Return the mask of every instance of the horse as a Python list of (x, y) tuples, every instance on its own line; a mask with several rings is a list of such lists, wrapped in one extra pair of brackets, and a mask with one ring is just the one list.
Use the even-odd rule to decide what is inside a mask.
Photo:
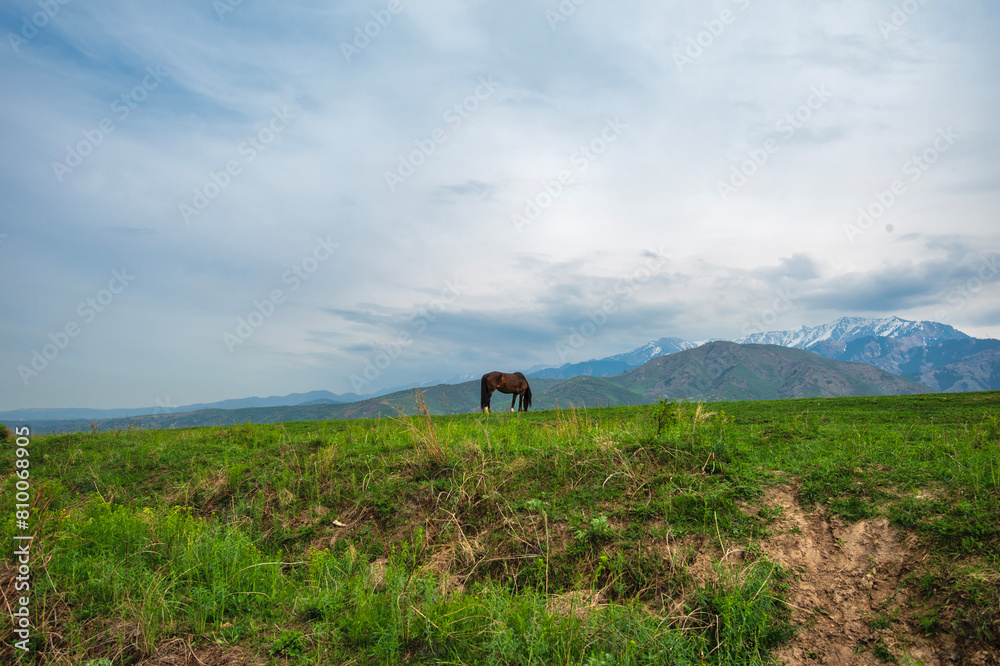
[(514, 405), (520, 395), (520, 403), (517, 411), (527, 411), (531, 404), (532, 396), (530, 387), (525, 377), (521, 372), (505, 373), (494, 371), (483, 375), (481, 382), (481, 408), (484, 413), (490, 413), (490, 400), (495, 389), (506, 394), (513, 394), (510, 412), (514, 412)]

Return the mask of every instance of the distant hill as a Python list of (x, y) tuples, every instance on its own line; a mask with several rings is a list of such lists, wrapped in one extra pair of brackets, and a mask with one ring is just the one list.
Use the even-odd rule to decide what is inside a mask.
[(974, 346), (983, 348), (982, 351), (963, 357), (956, 361), (944, 364), (934, 363), (933, 354), (928, 354), (931, 358), (928, 369), (917, 370), (907, 373), (907, 377), (915, 379), (937, 391), (946, 392), (989, 391), (1000, 390), (1000, 340), (978, 340)]
[(613, 380), (640, 389), (648, 402), (663, 397), (708, 400), (744, 400), (910, 394), (931, 392), (927, 387), (868, 365), (835, 361), (806, 351), (774, 345), (739, 344), (719, 341), (709, 343), (697, 348), (657, 358)]
[(568, 378), (585, 375), (600, 376), (609, 376), (623, 373), (662, 355), (674, 353), (697, 347), (699, 343), (690, 342), (674, 337), (666, 337), (648, 343), (634, 350), (604, 358), (575, 363), (568, 363), (558, 367), (547, 368), (528, 373), (530, 377), (559, 378)]
[(49, 408), (13, 410), (0, 412), (0, 421), (30, 421), (74, 420), (79, 421), (102, 420), (174, 413), (185, 413), (204, 410), (232, 410), (249, 408), (353, 402), (368, 397), (355, 394), (336, 394), (322, 389), (305, 393), (294, 393), (283, 396), (257, 397), (225, 400), (211, 403), (198, 403), (178, 406), (170, 405), (168, 399), (160, 406), (126, 409)]
[[(848, 344), (858, 340), (879, 337), (899, 341), (901, 347), (908, 349), (915, 346), (929, 346), (948, 341), (969, 341), (974, 339), (948, 325), (928, 321), (916, 322), (894, 317), (878, 318), (842, 317), (832, 322), (814, 327), (803, 326), (797, 330), (776, 331), (753, 333), (734, 341), (741, 344), (767, 344), (809, 350), (830, 358), (871, 364), (893, 372), (891, 359), (882, 365), (872, 362), (876, 356), (839, 356)], [(658, 357), (693, 349), (703, 344), (674, 337), (666, 337), (648, 343), (631, 351), (603, 358), (542, 369), (529, 373), (530, 377), (567, 378), (580, 375), (609, 376), (620, 374)]]
[(534, 405), (541, 409), (567, 408), (571, 406), (580, 407), (598, 407), (645, 404), (651, 402), (640, 391), (626, 383), (618, 382), (613, 378), (579, 376), (562, 381), (534, 397)]
[(565, 379), (580, 376), (595, 376), (599, 377), (620, 374), (636, 367), (623, 361), (599, 360), (595, 359), (590, 361), (568, 364), (557, 367), (542, 369), (529, 374), (528, 378), (542, 378)]
[(934, 391), (949, 392), (1000, 390), (1000, 340), (974, 338), (948, 325), (930, 321), (910, 321), (895, 317), (875, 319), (845, 317), (821, 326), (754, 334), (743, 337), (737, 342), (776, 344), (807, 350), (831, 359), (867, 364), (924, 384)]
[(611, 361), (624, 362), (634, 367), (638, 367), (657, 357), (683, 351), (697, 347), (702, 343), (691, 342), (675, 337), (664, 337), (646, 344), (632, 351), (609, 357), (605, 360)]
[(811, 345), (808, 350), (836, 360), (869, 364), (924, 384), (936, 391), (945, 392), (1000, 390), (1000, 340), (966, 338), (935, 340), (925, 344), (914, 337), (878, 337), (870, 336), (855, 339), (847, 343), (829, 340)]
[[(578, 376), (569, 379), (531, 378), (534, 410), (542, 409), (649, 404), (662, 397), (714, 401), (910, 394), (931, 392), (926, 386), (865, 364), (840, 362), (807, 351), (778, 346), (713, 342), (695, 348), (655, 358), (637, 368), (613, 377)], [(389, 417), (417, 413), (413, 389), (351, 403), (261, 407), (226, 410), (216, 409), (103, 420), (98, 425), (102, 430), (127, 427), (162, 428), (231, 425), (249, 422), (268, 423), (353, 418)], [(421, 389), (428, 409), (434, 414), (465, 413), (479, 411), (479, 380), (455, 384), (442, 384)], [(90, 421), (32, 422), (35, 432), (63, 432), (89, 429)], [(509, 410), (510, 396), (495, 392), (491, 401), (494, 412)]]
[[(790, 330), (753, 333), (736, 340), (739, 344), (766, 344), (806, 350), (836, 360), (868, 364), (919, 382), (926, 382), (931, 389), (945, 391), (986, 390), (1000, 388), (992, 377), (1000, 373), (1000, 366), (988, 355), (966, 364), (965, 359), (988, 349), (991, 344), (1000, 345), (997, 340), (977, 340), (948, 325), (930, 321), (912, 321), (893, 316), (882, 318), (846, 317), (818, 326)], [(619, 375), (656, 358), (696, 348), (701, 344), (671, 337), (653, 341), (631, 351), (603, 358), (541, 369), (529, 373), (530, 377), (563, 378), (585, 375), (600, 377)]]

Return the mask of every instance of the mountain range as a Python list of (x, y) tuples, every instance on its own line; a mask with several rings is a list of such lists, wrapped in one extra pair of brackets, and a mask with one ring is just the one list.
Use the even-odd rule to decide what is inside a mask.
[(944, 340), (971, 339), (968, 335), (960, 332), (948, 325), (935, 322), (925, 321), (916, 322), (894, 317), (874, 319), (854, 317), (843, 317), (833, 322), (815, 327), (802, 326), (798, 331), (776, 331), (750, 334), (734, 341), (740, 343), (773, 344), (796, 348), (807, 349), (813, 345), (824, 341), (851, 342), (858, 339), (876, 337), (890, 337), (917, 340), (926, 345)]
[[(893, 317), (878, 319), (845, 317), (821, 326), (750, 334), (733, 342), (713, 341), (702, 343), (667, 337), (650, 342), (631, 351), (585, 362), (533, 368), (528, 373), (535, 394), (533, 408), (646, 404), (663, 397), (708, 400), (742, 400), (938, 392), (1000, 390), (1000, 340), (973, 338), (947, 325), (934, 322), (915, 322)], [(135, 426), (153, 428), (385, 416), (413, 411), (413, 387), (364, 396), (323, 391), (180, 406), (165, 405), (145, 410), (21, 410), (0, 413), (0, 421), (27, 423), (37, 432), (63, 432), (88, 429), (95, 419), (100, 429)], [(479, 410), (478, 379), (456, 378), (450, 382), (422, 384), (426, 403), (433, 413), (461, 413)], [(507, 408), (503, 394), (494, 395), (494, 409)]]
[[(909, 321), (897, 317), (877, 318), (844, 317), (823, 325), (792, 330), (752, 333), (734, 341), (740, 344), (765, 344), (805, 350), (834, 360), (867, 364), (925, 385), (931, 390), (945, 392), (1000, 390), (1000, 340), (973, 338), (948, 325), (929, 321)], [(577, 375), (609, 376), (624, 372), (660, 356), (695, 347), (699, 344), (675, 338), (662, 338), (625, 354), (549, 368), (528, 374), (533, 377), (569, 377)]]
[(958, 392), (1000, 390), (1000, 340), (973, 338), (945, 324), (927, 321), (915, 322), (892, 317), (880, 319), (842, 318), (829, 324), (813, 328), (802, 327), (799, 331), (783, 331), (749, 335), (737, 341), (743, 343), (779, 344), (784, 346), (804, 349), (835, 360), (868, 364), (923, 384), (938, 392)]

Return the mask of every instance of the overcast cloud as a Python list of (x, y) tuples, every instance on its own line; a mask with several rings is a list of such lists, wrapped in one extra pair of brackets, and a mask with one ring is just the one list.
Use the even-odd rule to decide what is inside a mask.
[(367, 392), (429, 380), (585, 360), (623, 352), (660, 337), (733, 339), (753, 330), (817, 325), (846, 314), (938, 320), (978, 337), (999, 337), (1000, 85), (1000, 7), (988, 0), (738, 0), (610, 3), (604, 0), (471, 0), (106, 2), (14, 0), (0, 7), (2, 81), (0, 191), (0, 408), (174, 405), (323, 389)]

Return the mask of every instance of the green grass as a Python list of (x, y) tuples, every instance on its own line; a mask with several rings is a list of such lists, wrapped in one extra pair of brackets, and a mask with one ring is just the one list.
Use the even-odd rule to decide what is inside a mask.
[[(952, 635), (964, 645), (1000, 646), (1000, 395), (975, 394), (697, 404), (664, 401), (652, 406), (499, 414), (294, 423), (177, 430), (95, 432), (33, 437), (31, 464), (35, 638), (24, 664), (47, 661), (131, 663), (179, 640), (195, 648), (237, 649), (265, 663), (765, 664), (792, 632), (785, 594), (795, 574), (768, 560), (761, 548), (780, 512), (763, 501), (768, 486), (789, 485), (807, 508), (822, 509), (849, 522), (884, 516), (928, 554), (910, 576), (917, 628), (926, 636)], [(12, 442), (0, 452), (3, 497), (16, 495)], [(0, 625), (0, 659), (15, 657), (8, 615)], [(12, 544), (14, 511), (0, 513), (0, 539)], [(888, 611), (872, 620), (873, 630), (896, 631), (900, 625)], [(0, 583), (12, 580), (14, 560), (7, 560)], [(737, 548), (748, 555), (738, 562), (724, 556)]]

